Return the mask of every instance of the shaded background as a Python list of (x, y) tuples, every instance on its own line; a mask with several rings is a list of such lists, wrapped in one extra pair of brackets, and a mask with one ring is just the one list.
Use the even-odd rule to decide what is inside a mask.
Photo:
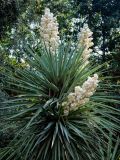
[(54, 14), (57, 18), (59, 23), (59, 27), (60, 33), (65, 35), (69, 37), (71, 34), (75, 39), (78, 32), (83, 25), (83, 23), (88, 23), (90, 28), (93, 32), (93, 40), (95, 45), (93, 46), (94, 54), (92, 56), (96, 62), (102, 63), (106, 61), (113, 60), (109, 64), (110, 71), (110, 75), (115, 76), (119, 76), (120, 66), (120, 0), (50, 0), (52, 1), (46, 0), (1, 0), (0, 3), (0, 47), (1, 63), (9, 58), (9, 62), (10, 62), (16, 65), (17, 62), (22, 62), (22, 57), (25, 57), (22, 54), (22, 49), (24, 45), (24, 41), (30, 44), (35, 48), (39, 39), (39, 29), (40, 19), (45, 7), (49, 7)]

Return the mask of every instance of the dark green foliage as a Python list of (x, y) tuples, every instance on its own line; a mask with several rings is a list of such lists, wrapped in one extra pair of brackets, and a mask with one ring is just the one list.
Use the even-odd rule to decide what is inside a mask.
[[(4, 120), (3, 122), (1, 119), (0, 124), (0, 148), (6, 147), (10, 142), (13, 138), (14, 136), (14, 134), (13, 129), (8, 129), (4, 130), (4, 129), (6, 125)], [(7, 106), (1, 102), (7, 101), (8, 97), (9, 96), (1, 91), (0, 92), (0, 117), (4, 115), (5, 114), (7, 114), (6, 110), (1, 110), (1, 108), (5, 108)]]
[(118, 137), (115, 142), (114, 140), (112, 141), (113, 138), (111, 134), (110, 136), (107, 144), (107, 152), (105, 153), (102, 146), (100, 145), (99, 144), (99, 148), (101, 155), (101, 160), (107, 160), (105, 159), (110, 160), (119, 160), (120, 156), (120, 138)]
[(13, 25), (14, 24), (17, 22), (17, 18), (25, 6), (25, 5), (27, 1), (28, 0), (1, 0), (0, 3), (0, 25), (1, 23), (0, 28), (0, 38), (1, 40), (2, 36), (4, 36), (6, 31), (8, 32)]
[(1, 23), (0, 28), (0, 35), (1, 37), (2, 33), (8, 24), (10, 25), (11, 21), (12, 23), (16, 20), (18, 12), (17, 11), (16, 4), (14, 0), (11, 1), (7, 0), (1, 0), (0, 3), (0, 25)]
[(1, 103), (8, 99), (8, 95), (3, 92), (0, 90), (0, 108), (5, 107), (5, 104)]
[(13, 129), (7, 129), (7, 131), (3, 132), (1, 130), (0, 135), (0, 148), (3, 148), (7, 146), (11, 141), (14, 137), (14, 134)]
[(11, 90), (17, 93), (17, 96), (3, 103), (7, 105), (5, 109), (11, 111), (1, 117), (2, 120), (6, 120), (6, 123), (9, 127), (15, 123), (18, 123), (14, 127), (17, 134), (7, 147), (0, 150), (0, 160), (19, 160), (17, 159), (26, 160), (75, 160), (101, 160), (101, 154), (100, 149), (101, 145), (106, 157), (107, 143), (109, 140), (109, 131), (115, 136), (120, 130), (119, 124), (120, 120), (116, 118), (120, 113), (120, 111), (116, 108), (111, 107), (108, 103), (115, 104), (120, 104), (119, 100), (115, 99), (115, 97), (110, 94), (114, 92), (109, 89), (109, 85), (106, 84), (106, 79), (101, 77), (105, 82), (100, 84), (95, 95), (91, 97), (89, 103), (80, 107), (77, 111), (71, 112), (67, 117), (63, 113), (64, 109), (61, 104), (66, 98), (69, 92), (73, 90), (76, 85), (82, 85), (86, 78), (96, 72), (102, 68), (101, 65), (96, 67), (92, 65), (85, 66), (81, 59), (82, 47), (79, 51), (70, 49), (68, 45), (61, 44), (58, 52), (54, 54), (47, 51), (39, 46), (38, 45), (39, 51), (35, 52), (32, 48), (26, 47), (24, 53), (29, 67), (26, 68), (15, 69), (15, 73), (9, 68), (5, 69), (10, 72), (3, 73), (4, 77), (3, 83), (4, 85), (4, 89)]

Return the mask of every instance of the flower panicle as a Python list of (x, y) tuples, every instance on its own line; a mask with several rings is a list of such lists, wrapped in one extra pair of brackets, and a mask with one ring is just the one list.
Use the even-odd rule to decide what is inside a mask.
[(40, 30), (40, 35), (43, 40), (44, 44), (45, 44), (46, 48), (52, 52), (55, 52), (58, 47), (60, 39), (59, 35), (58, 26), (57, 20), (56, 17), (53, 16), (53, 13), (51, 13), (49, 8), (45, 8), (45, 12), (41, 19)]
[(69, 111), (74, 111), (76, 110), (81, 106), (87, 103), (88, 101), (89, 103), (89, 99), (94, 93), (95, 92), (99, 82), (98, 77), (97, 73), (96, 75), (95, 73), (93, 77), (88, 77), (88, 79), (83, 83), (82, 87), (78, 86), (75, 87), (74, 92), (72, 92), (68, 95), (67, 100), (65, 103), (64, 101), (62, 105), (64, 108), (64, 114), (67, 115), (69, 114)]
[(90, 54), (92, 51), (92, 49), (90, 47), (94, 46), (93, 45), (92, 39), (93, 41), (92, 35), (93, 33), (89, 28), (87, 24), (84, 24), (83, 28), (81, 28), (81, 30), (78, 35), (78, 48), (85, 46), (84, 47), (84, 51), (83, 49), (82, 57), (86, 64), (90, 63), (89, 62), (88, 60), (90, 56)]

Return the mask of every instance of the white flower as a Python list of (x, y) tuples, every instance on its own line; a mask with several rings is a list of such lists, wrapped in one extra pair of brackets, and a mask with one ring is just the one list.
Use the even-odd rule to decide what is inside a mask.
[(96, 74), (94, 74), (94, 77), (97, 81), (98, 79), (98, 75)]
[(74, 101), (75, 97), (75, 93), (71, 93), (68, 95), (68, 99), (70, 102)]
[(86, 80), (82, 86), (83, 90), (87, 91), (85, 92), (85, 96), (88, 95), (90, 96), (93, 95), (94, 91), (95, 91), (99, 81), (98, 80), (98, 75), (96, 74), (95, 73), (93, 77), (88, 77), (87, 82)]
[(85, 46), (83, 47), (85, 47), (83, 53), (82, 54), (83, 60), (87, 63), (85, 64), (89, 63), (88, 58), (89, 60), (90, 54), (92, 51), (93, 50), (89, 48), (93, 46), (93, 44), (92, 39), (93, 41), (92, 34), (93, 34), (89, 28), (87, 24), (84, 24), (84, 25), (79, 34), (78, 35), (78, 48)]
[(96, 74), (95, 73), (93, 77), (88, 77), (88, 79), (83, 83), (82, 87), (78, 86), (76, 86), (74, 90), (76, 92), (72, 92), (68, 95), (67, 99), (68, 98), (66, 102), (62, 102), (66, 105), (63, 105), (64, 109), (64, 111), (65, 115), (69, 114), (69, 110), (70, 111), (74, 110), (73, 111), (77, 110), (80, 106), (84, 105), (84, 104), (89, 102), (89, 98), (93, 95), (99, 82), (98, 79), (98, 75)]
[(79, 86), (76, 86), (75, 89), (75, 93), (80, 93), (82, 90), (83, 89)]
[(48, 8), (45, 8), (45, 13), (42, 17), (41, 20), (40, 29), (40, 33), (42, 40), (43, 38), (43, 44), (44, 42), (48, 50), (50, 49), (51, 52), (55, 52), (58, 47), (60, 39), (59, 37), (58, 24), (56, 19), (53, 15)]

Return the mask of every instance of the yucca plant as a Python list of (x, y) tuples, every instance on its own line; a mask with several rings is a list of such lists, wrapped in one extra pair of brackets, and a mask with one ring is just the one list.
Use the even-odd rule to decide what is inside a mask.
[[(1, 119), (5, 120), (8, 126), (14, 126), (16, 133), (15, 137), (8, 146), (0, 150), (0, 160), (88, 160), (101, 160), (101, 145), (103, 151), (107, 150), (107, 145), (109, 138), (109, 131), (115, 136), (120, 130), (119, 122), (120, 122), (119, 118), (120, 110), (111, 106), (111, 104), (119, 104), (120, 102), (117, 97), (113, 96), (114, 92), (107, 83), (107, 78), (102, 77), (102, 70), (104, 65), (96, 66), (89, 62), (88, 61), (91, 43), (91, 34), (85, 26), (85, 31), (83, 30), (83, 34), (79, 35), (80, 39), (80, 46), (79, 42), (75, 47), (71, 47), (72, 43), (64, 43), (64, 41), (59, 42), (57, 27), (53, 16), (47, 8), (44, 17), (43, 15), (41, 25), (45, 25), (46, 20), (48, 26), (40, 28), (41, 38), (41, 42), (38, 46), (39, 50), (36, 52), (29, 46), (24, 46), (24, 52), (26, 63), (28, 64), (26, 68), (13, 68), (15, 69), (5, 68), (6, 72), (3, 76), (3, 84), (5, 89), (13, 91), (17, 95), (5, 102), (6, 106), (0, 109), (3, 110), (10, 111), (0, 117)], [(85, 40), (83, 35), (87, 33), (89, 38)], [(48, 25), (50, 21), (53, 24)]]

